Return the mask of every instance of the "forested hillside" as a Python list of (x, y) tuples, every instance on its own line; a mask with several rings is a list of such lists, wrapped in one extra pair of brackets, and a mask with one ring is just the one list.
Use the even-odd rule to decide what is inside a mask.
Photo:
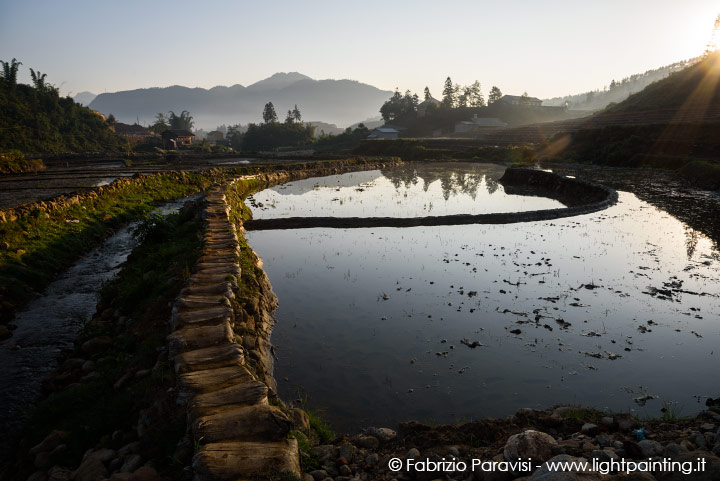
[(17, 149), (25, 153), (49, 153), (103, 151), (122, 150), (126, 143), (112, 131), (102, 116), (91, 110), (78, 104), (69, 97), (60, 97), (57, 88), (45, 82), (46, 75), (31, 70), (34, 86), (17, 83), (17, 72), (21, 64), (14, 59), (9, 62), (2, 62), (3, 68), (0, 79), (0, 151)]

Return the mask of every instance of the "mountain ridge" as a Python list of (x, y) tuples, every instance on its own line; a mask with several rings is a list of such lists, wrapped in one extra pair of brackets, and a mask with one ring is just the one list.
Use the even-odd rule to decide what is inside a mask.
[(213, 129), (219, 125), (245, 124), (262, 120), (263, 107), (268, 102), (272, 102), (280, 120), (284, 119), (286, 111), (298, 106), (304, 118), (320, 119), (324, 122), (345, 126), (355, 123), (360, 118), (368, 118), (377, 116), (379, 108), (393, 93), (355, 80), (343, 79), (338, 80), (328, 79), (316, 80), (297, 72), (280, 72), (246, 87), (239, 84), (228, 86), (219, 85), (209, 89), (176, 85), (165, 87), (152, 87), (99, 94), (88, 106), (106, 115), (112, 114), (121, 122), (135, 123), (138, 119), (141, 124), (152, 124), (157, 113), (189, 111), (193, 117), (196, 128)]

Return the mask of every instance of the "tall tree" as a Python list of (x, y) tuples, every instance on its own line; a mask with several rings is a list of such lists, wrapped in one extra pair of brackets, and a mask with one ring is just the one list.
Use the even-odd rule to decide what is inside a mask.
[(485, 102), (484, 97), (481, 90), (481, 84), (476, 80), (472, 85), (466, 88), (467, 90), (468, 102), (471, 107), (481, 107), (485, 106)]
[(493, 86), (490, 91), (488, 97), (488, 104), (492, 104), (499, 100), (503, 95), (501, 91), (497, 86)]
[(17, 84), (17, 75), (19, 66), (23, 64), (14, 58), (9, 62), (0, 61), (3, 67), (2, 77), (1, 77), (4, 82), (8, 84), (8, 86), (13, 87)]
[(165, 131), (169, 128), (168, 120), (163, 113), (158, 113), (156, 116), (156, 122), (151, 126), (151, 130), (157, 134), (160, 134)]
[(424, 90), (424, 100), (427, 101), (431, 99), (432, 97), (429, 88), (426, 86)]
[(285, 121), (286, 124), (290, 124), (294, 123), (294, 116), (292, 110), (288, 110), (287, 113)]
[(302, 116), (300, 111), (298, 108), (297, 103), (296, 105), (295, 103), (294, 108), (292, 111), (293, 117), (296, 122), (301, 123), (302, 121)]
[(265, 104), (263, 115), (263, 121), (265, 124), (278, 123), (278, 118), (273, 105), (271, 101)]
[(455, 106), (456, 101), (455, 96), (455, 92), (453, 84), (451, 79), (448, 75), (444, 84), (442, 103), (445, 108), (451, 108)]

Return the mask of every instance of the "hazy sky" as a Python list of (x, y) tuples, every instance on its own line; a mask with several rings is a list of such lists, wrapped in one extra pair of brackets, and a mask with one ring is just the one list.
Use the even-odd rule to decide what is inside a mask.
[(714, 19), (720, 11), (718, 0), (574, 0), (514, 1), (510, 0), (402, 1), (287, 1), (257, 0), (229, 1), (44, 0), (22, 1), (0, 0), (0, 60), (15, 58), (22, 62), (20, 81), (29, 82), (28, 66), (48, 74), (48, 82), (60, 87), (63, 94), (74, 94), (87, 90), (98, 93), (154, 86), (180, 85), (209, 88), (216, 85), (250, 84), (280, 71), (298, 71), (316, 79), (349, 78), (385, 89), (409, 89), (421, 95), (425, 85), (439, 98), (445, 77), (464, 85), (479, 79), (486, 96), (490, 86), (497, 85), (504, 92), (545, 98), (600, 88), (615, 79), (699, 55), (710, 38)]

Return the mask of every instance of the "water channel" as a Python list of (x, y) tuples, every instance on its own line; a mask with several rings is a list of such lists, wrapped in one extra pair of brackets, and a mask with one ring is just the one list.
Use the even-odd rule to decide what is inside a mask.
[[(115, 276), (136, 244), (136, 240), (132, 233), (135, 222), (119, 229), (99, 247), (87, 253), (46, 288), (43, 293), (18, 312), (13, 322), (17, 327), (11, 338), (0, 342), (0, 389), (0, 430), (5, 434), (21, 425), (28, 408), (33, 405), (40, 391), (42, 382), (56, 368), (59, 355), (63, 350), (71, 348), (79, 330), (94, 314), (100, 290), (103, 284)], [(157, 210), (162, 216), (178, 211), (186, 201), (197, 196), (190, 196), (161, 206)]]

